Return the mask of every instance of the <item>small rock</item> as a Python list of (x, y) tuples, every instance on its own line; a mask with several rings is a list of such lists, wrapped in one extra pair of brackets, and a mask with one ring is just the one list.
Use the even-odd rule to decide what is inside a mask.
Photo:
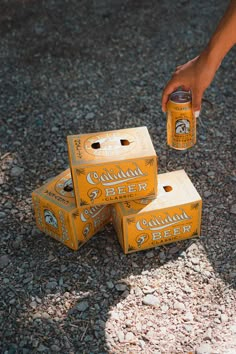
[(150, 294), (154, 293), (156, 289), (148, 286), (145, 286), (142, 291), (144, 294)]
[(149, 294), (144, 297), (142, 303), (143, 301), (143, 304), (152, 306), (157, 307), (160, 305), (160, 301), (159, 300), (156, 296)]
[(87, 310), (89, 306), (89, 305), (88, 301), (82, 301), (78, 303), (76, 307), (78, 311), (83, 312)]
[(159, 253), (159, 256), (160, 260), (164, 261), (166, 258), (165, 251), (164, 253), (163, 251)]
[(186, 321), (190, 321), (190, 323), (193, 319), (193, 314), (191, 312), (187, 312), (184, 317), (183, 319)]
[(11, 177), (18, 177), (24, 172), (24, 168), (18, 167), (19, 166), (14, 166), (11, 170)]
[(124, 334), (120, 329), (117, 333), (117, 336), (120, 343), (124, 341)]
[(50, 349), (42, 344), (41, 343), (37, 349), (37, 351), (42, 352), (48, 352), (48, 349)]
[(184, 329), (188, 332), (191, 333), (193, 329), (193, 326), (191, 325), (186, 325), (188, 324), (184, 325)]
[(144, 294), (143, 293), (140, 287), (135, 287), (134, 290), (134, 292), (137, 297), (140, 297)]
[(92, 112), (90, 112), (86, 114), (85, 119), (91, 120), (95, 118), (95, 114)]
[(57, 282), (55, 281), (50, 281), (52, 282), (48, 282), (46, 286), (47, 289), (54, 290), (57, 286)]
[(169, 250), (169, 254), (172, 255), (176, 254), (179, 250), (179, 247), (177, 246), (172, 246)]
[(30, 304), (30, 307), (34, 309), (37, 307), (37, 303), (34, 301), (33, 300)]
[(55, 126), (51, 128), (51, 131), (54, 132), (58, 132), (59, 128)]
[(230, 213), (235, 214), (236, 214), (236, 204), (233, 204), (230, 209)]
[(19, 249), (21, 246), (22, 241), (21, 237), (16, 238), (13, 242), (13, 248), (15, 249)]
[(233, 334), (236, 334), (236, 325), (232, 325), (231, 327), (230, 325), (230, 329)]
[(46, 312), (42, 312), (41, 314), (41, 318), (45, 319), (49, 319), (50, 317), (50, 315)]
[(146, 257), (149, 259), (154, 257), (155, 255), (153, 251), (150, 251), (146, 253)]
[(126, 342), (127, 341), (131, 341), (134, 340), (134, 334), (131, 332), (127, 332), (127, 333), (125, 337)]
[(36, 312), (38, 313), (33, 314), (32, 318), (33, 316), (33, 319), (40, 319), (42, 317), (40, 312)]
[(122, 292), (126, 290), (127, 290), (127, 285), (122, 283), (117, 283), (115, 286), (115, 287), (117, 291)]
[(204, 343), (200, 344), (200, 346), (196, 348), (196, 354), (210, 354), (212, 353), (212, 349), (210, 344), (208, 343)]
[(142, 349), (146, 348), (145, 347), (145, 343), (146, 345), (145, 341), (141, 340), (139, 340), (139, 344)]
[(211, 191), (208, 190), (204, 192), (204, 197), (207, 198), (211, 196), (212, 195)]
[(61, 348), (60, 350), (60, 347), (54, 344), (54, 345), (51, 346), (51, 350), (55, 352), (60, 352)]
[(6, 267), (9, 263), (10, 260), (8, 256), (6, 255), (4, 255), (0, 257), (0, 269), (2, 269)]
[(211, 341), (212, 339), (212, 329), (209, 327), (205, 333), (203, 337), (203, 340), (206, 341)]
[(228, 320), (228, 316), (225, 314), (221, 314), (220, 318), (222, 323), (225, 322), (229, 321)]
[(113, 289), (114, 287), (114, 285), (112, 281), (108, 281), (107, 283), (107, 287), (110, 289)]
[(0, 219), (2, 219), (6, 217), (6, 213), (4, 212), (0, 212)]
[(184, 311), (185, 310), (185, 306), (184, 303), (183, 303), (176, 301), (174, 303), (174, 309)]
[(164, 313), (166, 313), (168, 311), (169, 307), (168, 305), (162, 305), (161, 307), (161, 311)]
[(198, 265), (199, 263), (199, 258), (196, 257), (192, 257), (191, 259), (191, 263), (194, 265)]

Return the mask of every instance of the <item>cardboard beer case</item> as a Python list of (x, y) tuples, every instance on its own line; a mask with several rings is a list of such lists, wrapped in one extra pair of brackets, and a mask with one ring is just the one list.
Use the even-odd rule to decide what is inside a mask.
[(67, 137), (69, 160), (73, 181), (77, 206), (109, 204), (123, 201), (139, 199), (148, 196), (153, 199), (157, 194), (157, 156), (152, 143), (150, 136), (146, 127), (133, 128), (87, 134), (73, 135)]
[(184, 170), (180, 170), (158, 175), (158, 196), (153, 200), (146, 198), (134, 201), (127, 201), (123, 203), (117, 203), (112, 205), (112, 221), (122, 248), (125, 253), (130, 253), (193, 237), (199, 236), (201, 223), (202, 199)]
[(70, 169), (66, 170), (43, 185), (32, 193), (32, 198), (36, 221), (37, 226), (40, 230), (74, 250), (78, 249), (85, 243), (108, 222), (110, 221), (111, 215), (110, 206), (96, 206), (79, 209), (76, 207)]

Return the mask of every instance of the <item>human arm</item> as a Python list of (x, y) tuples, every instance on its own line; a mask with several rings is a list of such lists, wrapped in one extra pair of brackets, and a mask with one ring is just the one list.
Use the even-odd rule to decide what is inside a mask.
[(182, 65), (177, 67), (175, 72), (163, 91), (162, 100), (162, 110), (166, 112), (166, 105), (170, 94), (181, 86), (183, 90), (191, 90), (192, 94), (192, 107), (196, 116), (198, 116), (201, 108), (201, 104), (203, 93), (213, 80), (216, 72), (225, 56), (236, 43), (236, 0), (231, 0), (227, 9), (224, 15), (221, 19), (217, 27), (205, 49), (200, 54), (200, 55)]

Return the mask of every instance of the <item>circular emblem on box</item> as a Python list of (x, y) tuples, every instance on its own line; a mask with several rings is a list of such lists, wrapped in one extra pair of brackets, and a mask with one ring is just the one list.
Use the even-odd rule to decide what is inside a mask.
[(54, 228), (58, 228), (58, 224), (57, 219), (53, 213), (53, 212), (47, 209), (45, 209), (44, 212), (44, 216), (46, 224), (47, 224), (54, 227)]
[(97, 156), (116, 156), (126, 154), (135, 148), (136, 142), (133, 136), (129, 134), (124, 133), (120, 134), (110, 132), (102, 134), (94, 136), (87, 139), (84, 144), (84, 148), (89, 154)]

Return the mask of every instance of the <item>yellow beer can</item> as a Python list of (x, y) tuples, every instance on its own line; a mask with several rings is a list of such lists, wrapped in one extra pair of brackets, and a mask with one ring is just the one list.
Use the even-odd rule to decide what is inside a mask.
[(175, 91), (170, 95), (169, 100), (167, 104), (167, 144), (171, 147), (178, 150), (185, 150), (195, 145), (196, 141), (196, 119), (193, 113), (192, 108), (192, 99), (190, 91)]

